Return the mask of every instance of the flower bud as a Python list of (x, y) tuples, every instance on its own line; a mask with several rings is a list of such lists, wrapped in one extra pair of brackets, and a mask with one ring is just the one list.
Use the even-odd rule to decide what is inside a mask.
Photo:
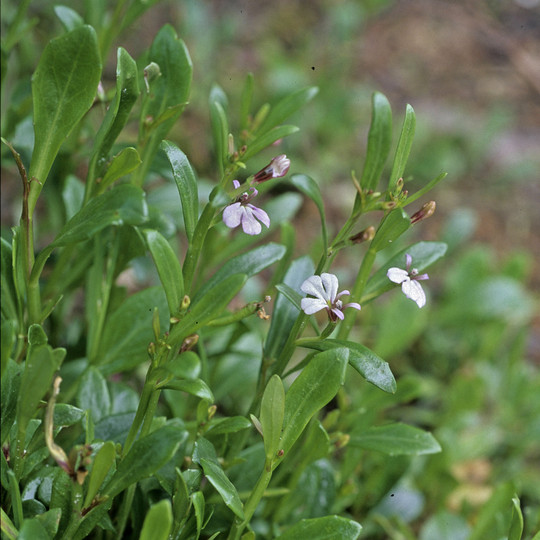
[(254, 184), (258, 184), (266, 181), (272, 178), (276, 178), (285, 176), (289, 169), (290, 165), (290, 161), (284, 153), (272, 159), (270, 163), (265, 167), (255, 174), (251, 183)]
[(430, 201), (423, 205), (422, 208), (415, 213), (411, 217), (411, 224), (415, 224), (422, 220), (426, 219), (433, 215), (435, 211), (436, 207), (436, 201)]
[(150, 93), (150, 84), (159, 77), (161, 76), (160, 68), (158, 64), (152, 61), (149, 65), (144, 68), (144, 80), (146, 87), (148, 93)]
[(363, 242), (370, 241), (374, 238), (375, 234), (375, 228), (372, 226), (370, 226), (351, 237), (350, 236), (350, 241), (355, 244), (361, 243)]
[(193, 334), (184, 339), (180, 351), (180, 353), (185, 352), (192, 349), (198, 342), (199, 338), (199, 334)]

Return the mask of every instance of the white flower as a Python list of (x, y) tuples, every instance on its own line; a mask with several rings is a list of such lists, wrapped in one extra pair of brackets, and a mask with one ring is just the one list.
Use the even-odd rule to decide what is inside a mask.
[(317, 312), (323, 309), (327, 310), (330, 320), (335, 321), (338, 319), (344, 320), (344, 316), (342, 309), (350, 307), (360, 310), (361, 306), (354, 302), (343, 305), (342, 301), (339, 298), (344, 295), (350, 295), (349, 290), (344, 290), (338, 294), (338, 280), (335, 275), (323, 272), (320, 276), (316, 275), (310, 277), (303, 282), (300, 289), (305, 293), (313, 296), (316, 298), (303, 298), (301, 301), (301, 307), (304, 312), (309, 315)]
[[(235, 228), (241, 224), (244, 232), (250, 235), (259, 235), (262, 229), (260, 222), (269, 227), (270, 223), (270, 219), (267, 213), (263, 210), (252, 205), (249, 201), (253, 199), (259, 192), (254, 188), (250, 188), (251, 193), (244, 193), (239, 197), (237, 201), (226, 207), (223, 212), (223, 220), (226, 226), (230, 228)], [(236, 190), (240, 186), (240, 182), (236, 180), (232, 181)]]
[(406, 270), (395, 267), (390, 268), (387, 272), (387, 276), (392, 282), (401, 284), (402, 290), (406, 297), (416, 302), (419, 308), (422, 308), (426, 303), (426, 297), (422, 287), (418, 281), (430, 279), (429, 278), (428, 274), (418, 275), (418, 270), (414, 268), (410, 269), (412, 262), (412, 257), (408, 254), (406, 254)]

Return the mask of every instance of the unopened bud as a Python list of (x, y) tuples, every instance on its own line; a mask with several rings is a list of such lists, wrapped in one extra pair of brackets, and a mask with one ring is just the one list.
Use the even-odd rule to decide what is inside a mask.
[(335, 442), (335, 446), (337, 450), (338, 449), (342, 448), (348, 444), (350, 440), (350, 435), (348, 434), (341, 434), (337, 439)]
[(362, 231), (351, 237), (350, 236), (350, 241), (355, 244), (361, 243), (363, 242), (370, 241), (374, 238), (375, 234), (375, 229), (372, 225)]
[(158, 341), (160, 337), (160, 325), (159, 312), (157, 307), (155, 307), (153, 312), (152, 325), (154, 336), (156, 341)]
[(149, 65), (144, 68), (144, 80), (146, 87), (148, 93), (150, 93), (150, 84), (159, 77), (161, 76), (160, 68), (158, 64), (152, 61)]
[(230, 133), (229, 132), (228, 139), (228, 152), (229, 156), (233, 156), (235, 151), (234, 142), (234, 136)]
[(98, 85), (97, 92), (97, 97), (98, 101), (103, 102), (107, 101), (106, 100), (106, 96), (104, 88), (102, 82), (100, 81)]
[(211, 420), (215, 414), (217, 410), (217, 406), (215, 405), (213, 405), (208, 408), (208, 412), (207, 416), (208, 420)]
[(272, 178), (276, 178), (285, 176), (289, 169), (290, 165), (290, 161), (284, 153), (272, 159), (270, 163), (265, 167), (255, 174), (251, 183), (254, 184), (258, 184), (266, 181)]
[(187, 310), (187, 309), (190, 305), (190, 297), (187, 295), (186, 294), (183, 298), (180, 308), (182, 311)]
[(436, 209), (436, 201), (429, 201), (422, 206), (422, 208), (411, 216), (411, 224), (415, 224), (422, 220), (426, 219), (433, 215)]
[(198, 342), (199, 338), (199, 334), (193, 334), (184, 339), (180, 351), (180, 353), (185, 352), (192, 349)]

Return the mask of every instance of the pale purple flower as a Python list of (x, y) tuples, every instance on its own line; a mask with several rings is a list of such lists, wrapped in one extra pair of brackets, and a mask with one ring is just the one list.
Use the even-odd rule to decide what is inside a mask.
[(290, 165), (290, 161), (284, 153), (273, 158), (269, 164), (254, 175), (252, 183), (257, 184), (261, 183), (268, 180), (272, 178), (277, 178), (282, 177), (286, 175), (289, 169)]
[(360, 310), (361, 306), (357, 303), (353, 302), (344, 305), (340, 299), (341, 296), (350, 294), (349, 290), (344, 290), (338, 293), (338, 280), (335, 275), (323, 272), (320, 276), (316, 275), (310, 277), (303, 282), (300, 289), (305, 293), (313, 296), (316, 298), (303, 298), (301, 301), (301, 307), (304, 312), (309, 315), (317, 312), (325, 308), (331, 321), (335, 322), (338, 318), (344, 320), (344, 315), (342, 309), (350, 307)]
[[(236, 201), (225, 208), (223, 212), (223, 220), (226, 226), (230, 228), (235, 228), (241, 224), (244, 232), (250, 235), (259, 235), (262, 229), (260, 222), (268, 228), (270, 224), (270, 219), (265, 211), (249, 203), (259, 193), (256, 189), (252, 187), (250, 189), (251, 193), (244, 192)], [(236, 190), (240, 186), (240, 182), (234, 179), (233, 184)]]
[(422, 287), (418, 281), (430, 279), (429, 278), (428, 274), (424, 274), (418, 275), (418, 271), (415, 267), (411, 269), (412, 257), (408, 254), (406, 254), (406, 270), (395, 267), (390, 268), (387, 272), (387, 276), (392, 282), (401, 284), (402, 290), (406, 297), (416, 302), (419, 308), (422, 308), (426, 303), (426, 297)]

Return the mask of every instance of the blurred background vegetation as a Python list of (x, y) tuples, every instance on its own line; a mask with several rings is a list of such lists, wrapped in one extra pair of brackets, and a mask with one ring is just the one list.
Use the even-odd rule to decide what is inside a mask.
[[(468, 538), (473, 524), (487, 522), (480, 539), (505, 536), (505, 521), (496, 519), (495, 501), (517, 492), (524, 508), (528, 538), (540, 524), (540, 324), (536, 309), (540, 277), (540, 150), (540, 3), (536, 0), (481, 0), (477, 2), (430, 0), (278, 0), (255, 2), (248, 0), (173, 0), (157, 2), (114, 43), (105, 63), (104, 90), (114, 88), (115, 47), (121, 45), (137, 59), (164, 23), (171, 23), (188, 46), (194, 66), (191, 102), (170, 136), (183, 150), (203, 181), (217, 179), (212, 153), (207, 103), (212, 84), (219, 83), (229, 97), (229, 115), (234, 130), (242, 87), (247, 71), (255, 75), (255, 105), (274, 101), (288, 91), (315, 84), (321, 91), (293, 121), (302, 130), (262, 156), (249, 172), (254, 172), (274, 154), (285, 152), (292, 160), (291, 173), (311, 174), (326, 195), (327, 214), (335, 232), (344, 221), (354, 198), (351, 169), (361, 173), (373, 91), (383, 92), (392, 104), (397, 134), (407, 102), (415, 108), (418, 129), (404, 183), (411, 194), (444, 170), (448, 177), (429, 196), (437, 201), (436, 215), (410, 230), (405, 241), (444, 240), (450, 245), (446, 258), (429, 272), (428, 305), (423, 311), (399, 294), (389, 294), (363, 309), (357, 337), (385, 358), (398, 378), (398, 394), (388, 397), (350, 374), (346, 405), (371, 415), (406, 421), (432, 430), (444, 448), (442, 455), (413, 459), (349, 452), (340, 473), (338, 499), (326, 502), (335, 511), (346, 511), (365, 526), (365, 538), (410, 538), (413, 533), (426, 540), (447, 523), (452, 525), (453, 539)], [(62, 32), (51, 1), (30, 2), (29, 16), (36, 18), (9, 61), (3, 108), (2, 132), (24, 156), (29, 150), (30, 76), (46, 41)], [(20, 189), (12, 164), (2, 160), (2, 231), (18, 221)], [(306, 201), (295, 220), (299, 254), (317, 250), (318, 215), (315, 206)], [(348, 251), (338, 260), (340, 277), (350, 282), (361, 260), (362, 246), (355, 252)], [(7, 31), (14, 12), (13, 1), (3, 3), (3, 34)], [(91, 0), (69, 3), (78, 13), (90, 13)], [(55, 192), (51, 181), (47, 203), (54, 207)], [(18, 77), (23, 81), (16, 87), (10, 83)], [(292, 189), (279, 183), (274, 190)]]

